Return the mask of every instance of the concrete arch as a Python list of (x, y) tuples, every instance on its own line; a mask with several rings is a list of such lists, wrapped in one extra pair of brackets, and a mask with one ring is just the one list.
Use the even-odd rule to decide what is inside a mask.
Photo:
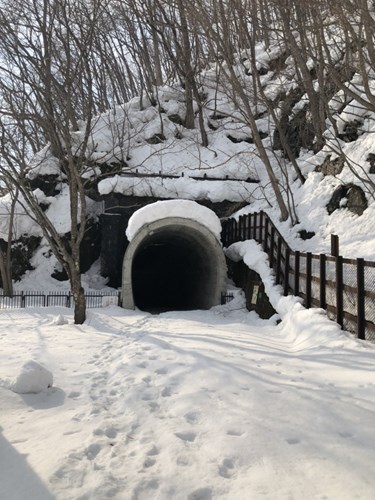
[(124, 257), (123, 266), (122, 289), (123, 307), (129, 309), (138, 308), (151, 311), (156, 310), (207, 309), (221, 302), (221, 294), (226, 288), (226, 279), (227, 271), (225, 258), (221, 244), (209, 229), (196, 221), (180, 217), (163, 218), (144, 225), (137, 233), (129, 244)]

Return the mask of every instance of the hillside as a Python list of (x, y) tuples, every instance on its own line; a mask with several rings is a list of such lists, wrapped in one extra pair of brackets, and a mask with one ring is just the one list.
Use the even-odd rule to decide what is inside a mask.
[[(112, 192), (127, 196), (238, 202), (238, 209), (232, 216), (264, 210), (269, 213), (292, 248), (318, 253), (330, 251), (330, 234), (339, 235), (341, 255), (375, 260), (375, 201), (374, 192), (375, 174), (374, 113), (366, 103), (375, 83), (374, 70), (369, 71), (367, 82), (359, 72), (343, 72), (341, 85), (330, 85), (321, 92), (327, 110), (322, 145), (318, 143), (312, 127), (312, 101), (302, 85), (294, 54), (287, 52), (287, 44), (272, 36), (267, 42), (259, 41), (251, 51), (243, 50), (235, 54), (231, 67), (226, 61), (211, 63), (198, 74), (200, 101), (194, 102), (195, 128), (187, 127), (187, 88), (177, 80), (153, 88), (153, 93), (146, 92), (99, 115), (93, 120), (82, 175), (87, 191), (88, 218), (95, 222), (103, 211), (102, 200)], [(67, 180), (60, 163), (48, 146), (34, 157), (28, 168), (27, 175), (33, 185), (35, 196), (59, 234), (68, 234), (70, 228)], [(14, 240), (24, 239), (26, 249), (30, 235), (41, 238), (29, 253), (32, 270), (25, 273), (16, 287), (34, 287), (36, 281), (50, 288), (65, 286), (49, 276), (60, 267), (50, 251), (40, 228), (21, 207), (17, 207)], [(280, 220), (280, 208), (274, 188), (265, 164), (264, 151), (290, 215), (287, 220)], [(10, 195), (1, 197), (0, 237), (7, 241)], [(317, 63), (312, 58), (307, 65), (312, 84), (318, 94), (322, 82)], [(95, 263), (85, 282), (85, 286), (97, 288), (105, 285)], [(78, 149), (83, 140), (86, 123), (81, 121), (80, 129), (72, 133), (73, 142)], [(347, 55), (343, 49), (342, 60), (337, 57), (335, 61), (343, 69)], [(240, 82), (244, 94), (234, 92), (233, 77), (237, 86)], [(249, 111), (239, 95), (249, 100)], [(254, 80), (258, 86), (258, 93), (253, 92)]]

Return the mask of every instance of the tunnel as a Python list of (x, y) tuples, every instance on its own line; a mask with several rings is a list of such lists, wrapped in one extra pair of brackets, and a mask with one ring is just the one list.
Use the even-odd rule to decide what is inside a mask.
[(221, 302), (221, 294), (226, 288), (226, 265), (223, 250), (220, 243), (211, 231), (196, 221), (177, 217), (172, 217), (150, 223), (140, 230), (130, 243), (125, 254), (123, 269), (123, 287), (122, 291), (123, 307), (130, 309), (138, 308), (144, 311), (155, 313), (174, 310), (184, 310), (207, 309)]

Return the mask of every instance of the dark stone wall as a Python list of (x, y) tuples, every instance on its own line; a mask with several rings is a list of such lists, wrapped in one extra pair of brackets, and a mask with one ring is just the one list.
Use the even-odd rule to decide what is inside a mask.
[[(121, 286), (123, 260), (128, 243), (125, 232), (130, 218), (134, 212), (147, 205), (161, 200), (159, 198), (151, 197), (144, 197), (126, 196), (116, 193), (112, 193), (103, 197), (105, 204), (105, 213), (101, 215), (100, 221), (102, 236), (101, 250), (100, 254), (101, 258), (101, 275), (108, 278), (108, 285), (116, 288)], [(196, 201), (204, 206), (214, 211), (219, 218), (228, 217), (247, 204), (245, 203), (233, 202), (226, 201), (214, 203), (206, 200)]]
[[(85, 234), (80, 247), (80, 257), (81, 273), (87, 272), (95, 261), (100, 257), (101, 247), (101, 227), (100, 223), (90, 219), (87, 223)], [(52, 277), (60, 281), (67, 281), (68, 276), (65, 270), (56, 270), (52, 273)], [(63, 238), (67, 247), (69, 248), (70, 233), (67, 233)]]
[(273, 316), (276, 312), (271, 304), (267, 295), (265, 292), (264, 285), (261, 278), (258, 273), (248, 267), (243, 261), (235, 262), (228, 259), (227, 261), (229, 277), (234, 281), (235, 285), (243, 289), (246, 297), (246, 306), (249, 311), (254, 311), (263, 319), (268, 319)]
[[(34, 269), (30, 262), (31, 258), (41, 242), (41, 238), (36, 236), (27, 236), (25, 235), (12, 242), (12, 276), (14, 281), (19, 281), (23, 274), (28, 270), (32, 270)], [(0, 238), (0, 246), (5, 253), (6, 250), (6, 242)], [(0, 277), (0, 286), (2, 286), (1, 275)]]
[(124, 256), (128, 243), (125, 233), (128, 220), (124, 214), (114, 213), (105, 213), (100, 216), (100, 221), (102, 232), (102, 239), (100, 259), (101, 265), (101, 275), (109, 279), (107, 285), (117, 288), (121, 286), (122, 280), (122, 264)]

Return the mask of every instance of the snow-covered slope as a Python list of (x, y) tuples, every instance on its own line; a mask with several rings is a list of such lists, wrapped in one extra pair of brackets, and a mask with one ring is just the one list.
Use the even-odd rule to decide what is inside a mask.
[[(375, 174), (370, 172), (375, 130), (374, 114), (367, 111), (357, 101), (344, 102), (339, 90), (328, 103), (333, 111), (339, 133), (345, 133), (345, 125), (352, 122), (354, 114), (361, 123), (357, 130), (357, 138), (349, 142), (335, 135), (331, 125), (327, 122), (326, 147), (317, 153), (301, 149), (297, 162), (307, 181), (303, 184), (296, 177), (294, 171), (279, 151), (269, 156), (283, 188), (287, 176), (290, 185), (289, 202), (294, 206), (299, 223), (292, 226), (289, 220), (279, 224), (279, 212), (264, 166), (259, 157), (248, 127), (225, 86), (217, 82), (215, 68), (210, 68), (201, 74), (204, 122), (208, 138), (208, 147), (202, 146), (198, 126), (193, 130), (183, 127), (185, 112), (184, 91), (178, 84), (155, 89), (155, 103), (146, 97), (136, 98), (97, 117), (91, 138), (90, 163), (84, 175), (87, 179), (98, 180), (98, 192), (103, 196), (113, 193), (138, 196), (151, 196), (163, 198), (221, 201), (228, 200), (245, 202), (246, 206), (238, 214), (266, 210), (279, 226), (280, 230), (292, 248), (320, 252), (330, 252), (330, 234), (339, 234), (341, 255), (375, 260), (375, 200), (368, 183), (375, 182)], [(259, 43), (257, 51), (258, 66), (264, 69), (261, 79), (267, 97), (273, 99), (296, 88), (294, 68), (291, 58), (285, 59), (285, 66), (282, 75), (271, 69), (272, 61), (280, 56), (281, 47), (274, 45), (267, 50)], [(61, 234), (70, 230), (67, 191), (62, 177), (60, 195), (46, 197), (39, 189), (39, 200), (48, 205), (47, 213)], [(338, 186), (361, 186), (368, 206), (360, 216), (347, 209), (345, 196), (337, 208), (330, 216), (326, 207)], [(271, 152), (275, 126), (263, 107), (258, 103), (256, 123), (266, 149)], [(58, 174), (57, 164), (46, 148), (32, 164), (31, 176)], [(15, 224), (17, 238), (24, 234), (41, 234), (40, 229), (20, 207)], [(0, 237), (7, 238), (9, 196), (1, 199)], [(326, 173), (322, 167), (327, 161), (338, 162), (343, 155), (345, 159), (341, 170)], [(34, 267), (52, 267), (44, 261), (48, 257), (45, 246), (34, 259)], [(100, 203), (89, 201), (89, 211), (94, 219), (101, 209)], [(306, 105), (306, 95), (302, 95), (293, 109), (296, 113)], [(304, 241), (298, 236), (301, 230), (316, 233), (310, 240)], [(359, 87), (358, 75), (353, 75), (353, 82)], [(82, 132), (75, 132), (77, 142)], [(37, 271), (30, 275), (36, 280)], [(255, 178), (256, 184), (247, 181)], [(100, 176), (105, 169), (105, 178)]]

